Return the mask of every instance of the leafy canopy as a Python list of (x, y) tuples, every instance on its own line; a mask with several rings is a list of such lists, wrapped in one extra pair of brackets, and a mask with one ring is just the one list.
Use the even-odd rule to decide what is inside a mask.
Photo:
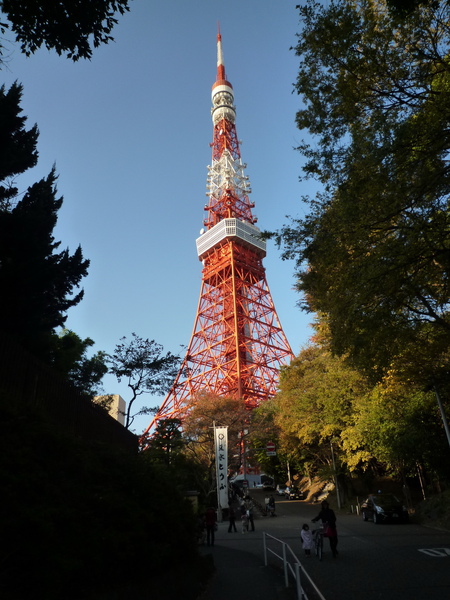
[(304, 104), (297, 114), (297, 125), (313, 136), (314, 144), (303, 142), (299, 148), (306, 159), (304, 175), (316, 177), (324, 188), (311, 202), (309, 214), (304, 219), (294, 219), (278, 233), (278, 241), (284, 245), (284, 256), (296, 259), (299, 290), (304, 294), (306, 309), (326, 315), (331, 333), (332, 350), (340, 354), (348, 353), (360, 365), (380, 377), (394, 356), (407, 345), (417, 345), (418, 340), (427, 337), (437, 349), (450, 330), (450, 214), (449, 210), (450, 176), (448, 158), (450, 146), (450, 87), (449, 37), (450, 7), (448, 3), (424, 3), (400, 16), (380, 0), (355, 1), (335, 0), (325, 5), (308, 0), (299, 7), (302, 29), (295, 50), (301, 61), (295, 88)]
[(123, 378), (133, 394), (127, 404), (125, 427), (129, 428), (136, 416), (150, 413), (152, 409), (145, 407), (133, 414), (133, 407), (137, 398), (144, 394), (163, 394), (167, 392), (175, 377), (180, 363), (180, 358), (168, 352), (163, 355), (163, 346), (152, 340), (142, 338), (133, 332), (132, 338), (129, 342), (126, 337), (121, 338), (120, 343), (116, 345), (115, 352), (107, 357), (110, 373), (114, 375), (120, 383)]
[(106, 363), (106, 353), (102, 351), (98, 351), (92, 356), (88, 357), (88, 350), (94, 345), (94, 341), (90, 338), (82, 339), (74, 332), (64, 328), (59, 334), (55, 343), (55, 348), (52, 363), (55, 369), (66, 376), (73, 384), (78, 389), (83, 393), (92, 397), (98, 395), (100, 383), (103, 377), (108, 372), (108, 367)]
[(242, 436), (247, 431), (250, 415), (242, 399), (221, 396), (207, 392), (196, 394), (187, 405), (187, 411), (183, 423), (183, 435), (185, 442), (185, 452), (187, 457), (202, 468), (198, 472), (203, 474), (202, 480), (198, 480), (197, 484), (204, 497), (209, 497), (214, 493), (216, 484), (215, 469), (215, 460), (214, 437), (213, 429), (214, 425), (228, 427), (228, 463), (230, 471), (238, 471), (243, 461), (242, 450), (243, 452)]
[(325, 344), (312, 344), (302, 350), (292, 363), (284, 369), (280, 381), (280, 390), (273, 402), (274, 419), (279, 429), (277, 446), (299, 472), (307, 470), (309, 475), (332, 466), (331, 442), (340, 471), (373, 474), (391, 474), (402, 477), (415, 475), (418, 467), (430, 480), (436, 477), (446, 480), (446, 462), (441, 459), (449, 454), (440, 413), (433, 392), (424, 390), (420, 377), (414, 379), (414, 365), (406, 353), (394, 363), (380, 382), (372, 385), (368, 378), (350, 366), (344, 358), (333, 356)]
[[(15, 35), (17, 40), (21, 45), (21, 50), (28, 56), (44, 45), (49, 50), (54, 49), (60, 55), (65, 54), (75, 62), (80, 58), (92, 58), (92, 46), (95, 48), (114, 39), (110, 34), (113, 28), (118, 22), (114, 15), (118, 13), (122, 15), (129, 10), (129, 0), (19, 0), (0, 0), (0, 7), (3, 19), (0, 25), (4, 34), (9, 28)], [(0, 44), (0, 57), (3, 49)]]
[(365, 378), (347, 365), (343, 359), (332, 356), (327, 348), (316, 345), (310, 345), (302, 350), (290, 365), (283, 370), (280, 380), (280, 391), (275, 398), (276, 406), (275, 421), (280, 431), (280, 443), (285, 452), (297, 457), (297, 462), (306, 462), (318, 466), (331, 464), (331, 442), (338, 449), (342, 462), (349, 463), (356, 451), (361, 453), (362, 447), (352, 449), (347, 455), (342, 443), (344, 432), (354, 425), (354, 416), (353, 405), (355, 398), (363, 397), (370, 389)]

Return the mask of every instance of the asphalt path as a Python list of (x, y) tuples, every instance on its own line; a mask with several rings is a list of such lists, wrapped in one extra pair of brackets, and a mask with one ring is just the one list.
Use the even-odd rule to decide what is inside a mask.
[[(312, 525), (310, 520), (318, 514), (321, 505), (295, 500), (288, 501), (276, 496), (276, 517), (258, 517), (255, 521), (255, 538), (262, 538), (263, 531), (286, 542), (297, 556), (306, 571), (319, 589), (325, 600), (434, 600), (450, 599), (450, 532), (426, 527), (416, 524), (375, 524), (370, 521), (365, 522), (355, 514), (340, 514), (337, 510), (338, 546), (339, 556), (334, 559), (329, 548), (329, 542), (325, 538), (323, 560), (319, 561), (316, 556), (306, 557), (301, 547), (300, 532), (303, 522)], [(251, 496), (263, 505), (265, 493), (258, 490), (250, 490)], [(315, 600), (314, 594), (309, 591), (305, 581), (309, 600)], [(254, 551), (261, 556), (261, 546), (256, 543)]]

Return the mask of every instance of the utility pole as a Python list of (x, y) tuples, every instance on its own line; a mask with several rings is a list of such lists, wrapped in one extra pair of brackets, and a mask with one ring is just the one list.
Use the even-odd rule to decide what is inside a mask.
[(433, 381), (433, 386), (435, 393), (437, 401), (441, 414), (441, 416), (446, 434), (449, 445), (450, 447), (450, 431), (449, 426), (444, 409), (436, 383), (437, 382)]
[(333, 473), (335, 484), (336, 489), (337, 499), (338, 508), (340, 509), (341, 507), (341, 503), (340, 494), (337, 476), (336, 469), (335, 459), (334, 455), (333, 446), (332, 440), (330, 440), (331, 455), (332, 459), (333, 469)]

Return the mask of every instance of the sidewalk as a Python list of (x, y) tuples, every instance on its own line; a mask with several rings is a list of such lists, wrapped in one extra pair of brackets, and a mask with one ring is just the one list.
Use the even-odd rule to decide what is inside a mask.
[(237, 533), (228, 533), (228, 522), (219, 523), (218, 530), (215, 535), (215, 545), (211, 547), (201, 547), (201, 553), (213, 555), (215, 570), (207, 589), (197, 600), (247, 600), (251, 598), (257, 600), (296, 600), (296, 593), (292, 583), (290, 588), (286, 588), (281, 563), (279, 569), (271, 566), (264, 567), (263, 542), (262, 532), (265, 519), (258, 517), (255, 521), (256, 531), (242, 534), (240, 524), (237, 523)]

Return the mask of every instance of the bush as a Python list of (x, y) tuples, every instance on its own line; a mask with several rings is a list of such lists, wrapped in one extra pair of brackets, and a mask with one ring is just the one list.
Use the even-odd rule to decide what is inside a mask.
[(431, 497), (421, 502), (416, 506), (414, 519), (424, 525), (439, 527), (450, 530), (450, 489), (444, 492)]
[[(33, 597), (77, 599), (131, 597), (119, 591), (139, 586), (150, 594), (154, 582), (175, 565), (176, 570), (197, 573), (197, 586), (201, 587), (202, 574), (207, 574), (197, 549), (195, 530), (196, 521), (191, 505), (175, 487), (169, 476), (139, 455), (101, 444), (84, 442), (55, 432), (37, 413), (19, 418), (2, 409), (0, 416), (3, 426), (1, 441), (0, 475), (3, 490), (4, 512), (0, 532), (1, 545), (0, 596), (4, 600)], [(189, 598), (192, 589), (180, 590), (180, 597)], [(185, 578), (176, 578), (183, 588)]]

